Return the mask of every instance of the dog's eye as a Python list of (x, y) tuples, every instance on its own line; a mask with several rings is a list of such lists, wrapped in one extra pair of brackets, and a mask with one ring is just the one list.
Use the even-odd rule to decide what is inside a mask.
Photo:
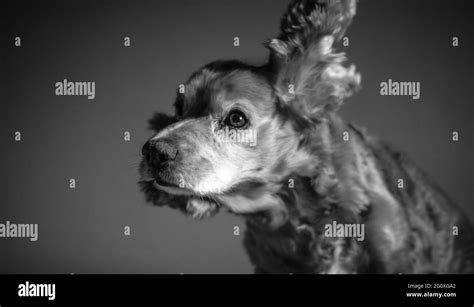
[(234, 110), (229, 113), (225, 121), (226, 124), (234, 128), (241, 128), (246, 125), (248, 121), (244, 113), (238, 110)]

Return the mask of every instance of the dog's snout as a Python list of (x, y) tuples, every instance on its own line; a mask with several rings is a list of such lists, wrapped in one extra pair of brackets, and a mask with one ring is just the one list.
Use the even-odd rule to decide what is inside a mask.
[(178, 152), (177, 148), (170, 143), (164, 140), (150, 140), (145, 143), (142, 149), (142, 154), (144, 158), (149, 165), (153, 167), (158, 167), (167, 162), (175, 160), (177, 156)]

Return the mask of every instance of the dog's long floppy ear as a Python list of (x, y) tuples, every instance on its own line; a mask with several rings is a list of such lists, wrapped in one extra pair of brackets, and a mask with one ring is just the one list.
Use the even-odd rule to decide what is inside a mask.
[(343, 36), (355, 13), (356, 0), (294, 0), (290, 4), (281, 22), (280, 35), (268, 43), (267, 47), (270, 51), (270, 59), (268, 64), (274, 78), (273, 83), (280, 101), (289, 105), (302, 115), (310, 119), (316, 119), (326, 112), (337, 109), (345, 98), (350, 96), (359, 88), (360, 76), (355, 70), (354, 66), (346, 67), (342, 65), (345, 60), (344, 53), (333, 53), (333, 43), (339, 41)]

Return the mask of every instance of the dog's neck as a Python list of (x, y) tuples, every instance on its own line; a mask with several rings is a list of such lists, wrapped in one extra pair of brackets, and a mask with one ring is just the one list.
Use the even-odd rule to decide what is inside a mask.
[[(262, 187), (260, 193), (256, 193), (248, 206), (260, 206), (265, 209), (255, 213), (243, 214), (247, 223), (245, 244), (252, 260), (259, 267), (259, 262), (275, 266), (265, 268), (271, 272), (331, 273), (346, 273), (362, 271), (367, 262), (360, 246), (353, 238), (336, 239), (324, 237), (324, 226), (335, 222), (347, 224), (359, 224), (370, 204), (366, 183), (362, 177), (364, 173), (363, 166), (367, 162), (363, 156), (366, 151), (362, 146), (362, 140), (358, 130), (336, 118), (326, 126), (331, 142), (327, 157), (320, 159), (314, 176), (303, 173), (291, 173), (276, 184)], [(349, 246), (356, 256), (345, 262), (337, 255), (342, 246)], [(344, 132), (348, 132), (349, 138), (345, 138)], [(260, 261), (259, 257), (264, 257), (265, 261)], [(285, 258), (288, 263), (281, 263)]]

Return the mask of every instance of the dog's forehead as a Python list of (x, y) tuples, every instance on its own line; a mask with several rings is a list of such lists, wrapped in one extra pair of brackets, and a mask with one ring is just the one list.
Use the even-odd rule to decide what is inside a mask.
[(220, 67), (216, 68), (208, 65), (191, 76), (185, 87), (185, 91), (182, 98), (184, 112), (186, 117), (196, 117), (203, 116), (207, 114), (218, 114), (223, 112), (236, 102), (245, 103), (255, 111), (267, 112), (272, 110), (273, 106), (272, 99), (272, 89), (268, 81), (262, 76), (246, 66), (233, 67), (230, 65), (224, 68)]

